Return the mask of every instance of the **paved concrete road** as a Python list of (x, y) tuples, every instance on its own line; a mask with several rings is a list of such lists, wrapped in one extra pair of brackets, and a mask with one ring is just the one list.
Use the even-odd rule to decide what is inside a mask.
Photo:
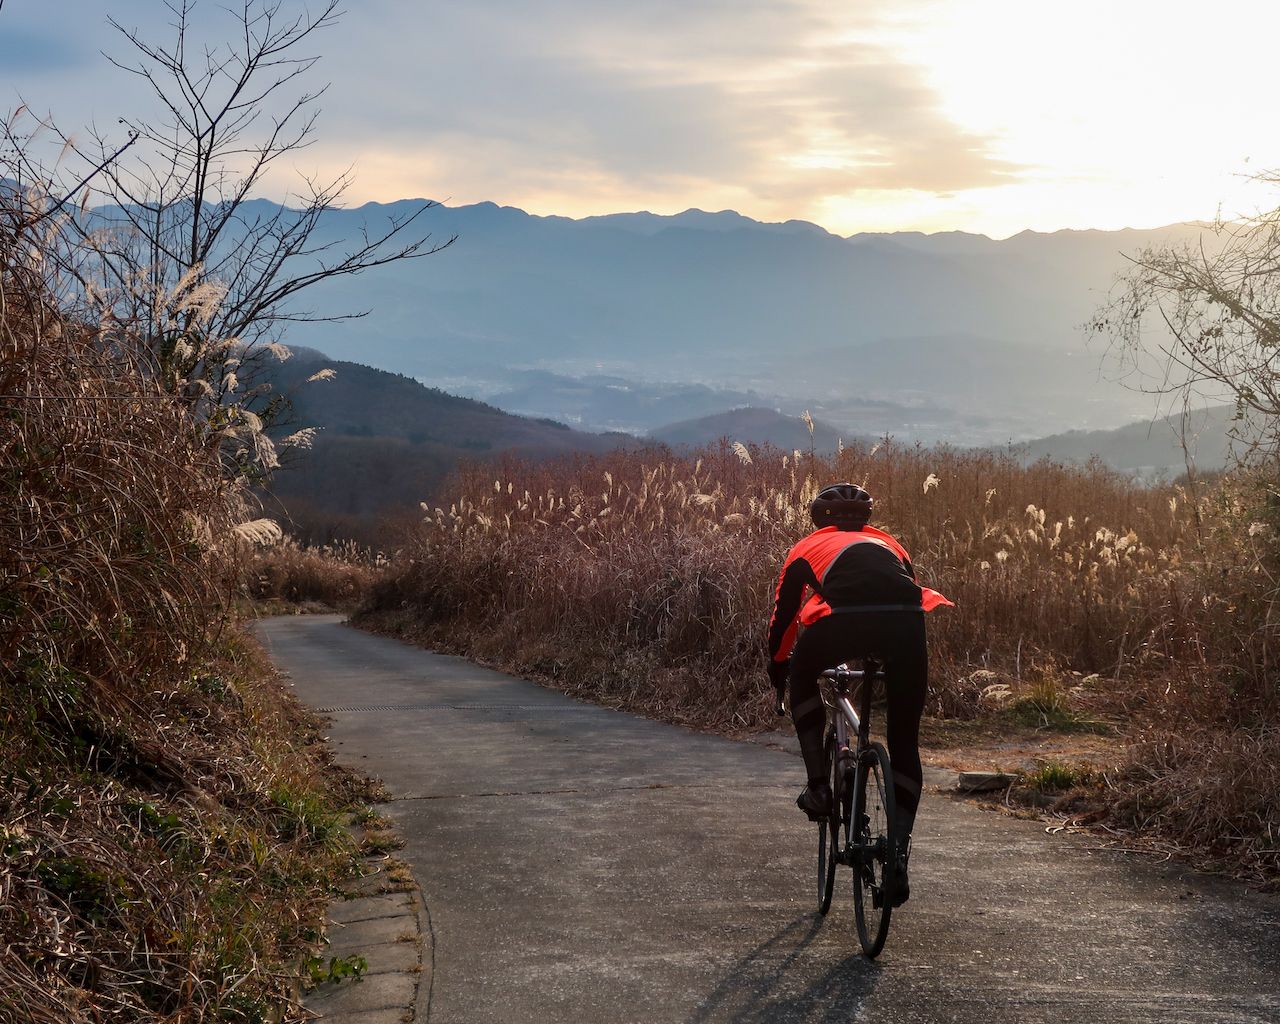
[(848, 874), (839, 879), (836, 903), (825, 922), (814, 912), (814, 832), (792, 805), (803, 780), (800, 760), (786, 753), (690, 732), (583, 704), (525, 681), (344, 627), (335, 616), (263, 620), (257, 630), (306, 703), (335, 710), (330, 735), (341, 760), (380, 775), (397, 798), (387, 809), (401, 825), (430, 916), (434, 978), (417, 1018), (440, 1024), (590, 1024), (850, 1021), (1003, 1024), (1050, 1022), (1280, 1022), (1280, 902), (1232, 884), (1097, 850), (1086, 837), (1048, 836), (1040, 825), (1006, 819), (932, 794), (923, 803), (913, 858), (913, 899), (894, 919), (886, 950), (874, 964), (859, 955)]

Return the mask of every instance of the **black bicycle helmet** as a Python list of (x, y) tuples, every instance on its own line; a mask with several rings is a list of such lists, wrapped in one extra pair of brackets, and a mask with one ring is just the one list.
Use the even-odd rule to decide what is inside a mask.
[(845, 527), (866, 525), (871, 518), (874, 502), (870, 494), (860, 487), (847, 483), (836, 483), (821, 490), (811, 505), (810, 514), (815, 525), (820, 528), (832, 525)]

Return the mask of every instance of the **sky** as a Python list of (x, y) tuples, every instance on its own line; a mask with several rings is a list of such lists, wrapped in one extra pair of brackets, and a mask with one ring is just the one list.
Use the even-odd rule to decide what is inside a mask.
[[(960, 229), (1002, 238), (1023, 230), (1142, 227), (1244, 214), (1278, 205), (1273, 187), (1250, 179), (1280, 165), (1280, 110), (1272, 96), (1273, 43), (1280, 28), (1280, 4), (1258, 0), (1219, 0), (1214, 4), (1143, 0), (684, 0), (349, 0), (339, 23), (314, 37), (306, 49), (322, 58), (297, 87), (323, 88), (315, 141), (268, 177), (262, 194), (282, 200), (301, 175), (328, 179), (351, 172), (347, 204), (425, 197), (456, 205), (487, 201), (570, 218), (637, 210), (731, 209), (761, 220), (806, 219), (835, 232)], [(0, 112), (26, 106), (70, 131), (91, 124), (124, 140), (117, 119), (148, 114), (150, 100), (138, 81), (106, 60), (131, 61), (129, 45), (107, 22), (108, 15), (152, 41), (172, 36), (164, 0), (0, 0)], [(222, 0), (201, 0), (197, 33), (213, 45), (231, 38)], [(286, 10), (304, 8), (300, 0), (281, 0)]]

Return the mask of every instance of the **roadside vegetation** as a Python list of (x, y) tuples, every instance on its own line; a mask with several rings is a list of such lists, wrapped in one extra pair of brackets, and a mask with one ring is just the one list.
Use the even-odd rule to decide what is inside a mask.
[(338, 881), (356, 869), (357, 851), (340, 826), (340, 814), (363, 797), (361, 782), (331, 766), (315, 720), (288, 694), (256, 647), (229, 623), (227, 606), (253, 538), (270, 526), (251, 519), (240, 457), (254, 446), (250, 420), (229, 411), (212, 418), (161, 376), (130, 333), (74, 307), (61, 284), (69, 252), (39, 222), (44, 203), (10, 191), (0, 212), (0, 509), (0, 878), (0, 1020), (29, 1023), (82, 1021), (262, 1021), (288, 1008), (317, 946), (322, 909)]
[(241, 575), (238, 608), (245, 616), (355, 610), (370, 592), (375, 581), (389, 570), (391, 563), (386, 555), (352, 541), (316, 546), (302, 544), (292, 538), (269, 536), (246, 551)]
[[(357, 564), (307, 577), (299, 554), (291, 571), (253, 573), (255, 552), (281, 536), (279, 526), (257, 514), (254, 490), (270, 478), (282, 449), (309, 445), (312, 431), (270, 439), (266, 429), (288, 417), (288, 401), (263, 382), (263, 368), (291, 355), (278, 340), (294, 295), (311, 284), (431, 251), (403, 219), (345, 249), (335, 244), (322, 267), (299, 265), (320, 214), (338, 200), (345, 182), (319, 187), (297, 208), (251, 218), (241, 206), (271, 164), (309, 140), (311, 95), (280, 105), (277, 91), (315, 62), (294, 49), (336, 18), (332, 2), (314, 14), (253, 1), (217, 16), (231, 19), (227, 42), (196, 37), (189, 1), (173, 4), (172, 39), (156, 45), (122, 29), (127, 64), (156, 94), (169, 120), (125, 123), (126, 138), (78, 137), (14, 112), (0, 126), (0, 1024), (264, 1022), (305, 1019), (296, 999), (302, 984), (360, 972), (360, 963), (319, 958), (323, 908), (363, 860), (342, 822), (376, 796), (371, 785), (332, 765), (317, 720), (295, 700), (233, 617), (236, 603), (251, 594), (305, 594), (336, 603), (348, 601)], [(64, 143), (52, 170), (37, 158), (50, 137)], [(92, 209), (89, 185), (106, 208)]]
[(1273, 837), (1280, 822), (1280, 734), (1276, 731), (1275, 634), (1271, 624), (1277, 504), (1262, 478), (1244, 473), (1214, 481), (1142, 486), (1097, 464), (1023, 466), (1007, 455), (882, 444), (848, 447), (832, 458), (724, 444), (686, 456), (662, 447), (536, 464), (512, 459), (465, 469), (408, 533), (398, 559), (375, 585), (358, 621), (366, 626), (517, 671), (582, 696), (698, 727), (733, 730), (776, 727), (764, 671), (763, 635), (784, 551), (811, 527), (805, 510), (820, 485), (839, 479), (863, 483), (877, 498), (876, 520), (911, 551), (921, 579), (957, 603), (929, 617), (932, 689), (929, 712), (939, 720), (984, 721), (1060, 734), (1123, 735), (1127, 752), (1087, 781), (1092, 812), (1105, 803), (1110, 825), (1134, 832), (1157, 831), (1245, 873), (1275, 878)]

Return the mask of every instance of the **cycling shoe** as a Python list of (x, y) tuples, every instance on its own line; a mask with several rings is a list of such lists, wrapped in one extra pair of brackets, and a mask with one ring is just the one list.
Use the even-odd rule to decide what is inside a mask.
[(910, 888), (908, 870), (909, 850), (909, 846), (899, 851), (896, 858), (893, 897), (892, 905), (895, 909), (900, 906), (910, 898)]
[(796, 803), (799, 808), (804, 811), (810, 820), (816, 822), (826, 821), (831, 815), (833, 800), (831, 786), (824, 781), (818, 784), (809, 784), (797, 799)]

